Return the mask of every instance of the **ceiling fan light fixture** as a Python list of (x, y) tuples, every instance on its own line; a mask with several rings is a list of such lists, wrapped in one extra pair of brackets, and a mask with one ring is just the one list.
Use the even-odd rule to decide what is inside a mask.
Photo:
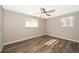
[(48, 17), (52, 16), (52, 12), (55, 12), (55, 9), (47, 11), (45, 8), (40, 8), (41, 13), (37, 13), (35, 14), (40, 14), (40, 17)]

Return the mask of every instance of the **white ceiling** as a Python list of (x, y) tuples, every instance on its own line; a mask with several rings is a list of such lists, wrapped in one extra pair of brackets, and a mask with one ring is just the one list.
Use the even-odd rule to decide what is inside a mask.
[(79, 5), (44, 5), (46, 6), (38, 5), (32, 5), (34, 6), (30, 5), (3, 5), (3, 8), (9, 10), (22, 13), (34, 16), (40, 17), (40, 16), (40, 14), (34, 14), (36, 13), (40, 13), (40, 8), (47, 8), (45, 9), (50, 10), (55, 9), (55, 12), (54, 13), (50, 13), (53, 15), (49, 17), (47, 16), (41, 17), (42, 18), (48, 18), (57, 16), (69, 13), (77, 11), (79, 11)]

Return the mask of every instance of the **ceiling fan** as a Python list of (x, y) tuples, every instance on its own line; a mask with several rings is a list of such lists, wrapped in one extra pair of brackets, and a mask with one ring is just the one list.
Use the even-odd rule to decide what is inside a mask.
[(51, 14), (49, 13), (55, 12), (55, 9), (47, 11), (45, 8), (40, 8), (41, 13), (35, 13), (38, 14), (42, 14), (40, 15), (45, 14), (47, 16), (51, 16)]

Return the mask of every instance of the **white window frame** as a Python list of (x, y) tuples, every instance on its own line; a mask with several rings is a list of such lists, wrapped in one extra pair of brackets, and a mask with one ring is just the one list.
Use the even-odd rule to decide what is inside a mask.
[(30, 18), (28, 18), (25, 22), (25, 27), (38, 27), (38, 19)]
[(74, 20), (74, 17), (72, 16), (68, 16), (70, 17), (65, 17), (61, 18), (61, 27), (73, 27), (74, 23), (73, 24)]

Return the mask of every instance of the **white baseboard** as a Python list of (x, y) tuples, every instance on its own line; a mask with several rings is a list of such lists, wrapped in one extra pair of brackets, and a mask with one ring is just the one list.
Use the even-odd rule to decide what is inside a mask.
[[(30, 39), (36, 37), (42, 36), (44, 35), (41, 35), (37, 36), (26, 38), (14, 41), (5, 43), (4, 42), (3, 46), (6, 45), (14, 43), (21, 41)], [(47, 35), (56, 37), (68, 40), (72, 41), (77, 42), (79, 43), (79, 41), (74, 40), (67, 38), (65, 38), (58, 36), (47, 34)], [(2, 50), (1, 48), (0, 50)]]
[(55, 37), (64, 39), (72, 41), (77, 42), (79, 43), (79, 41), (68, 38), (64, 38), (62, 37), (49, 34), (47, 34), (47, 35)]
[(2, 45), (6, 45), (18, 42), (25, 40), (27, 40), (35, 37), (44, 36), (42, 35), (37, 35), (39, 36), (28, 37), (30, 38), (25, 38), (18, 40), (10, 42), (5, 43)]

